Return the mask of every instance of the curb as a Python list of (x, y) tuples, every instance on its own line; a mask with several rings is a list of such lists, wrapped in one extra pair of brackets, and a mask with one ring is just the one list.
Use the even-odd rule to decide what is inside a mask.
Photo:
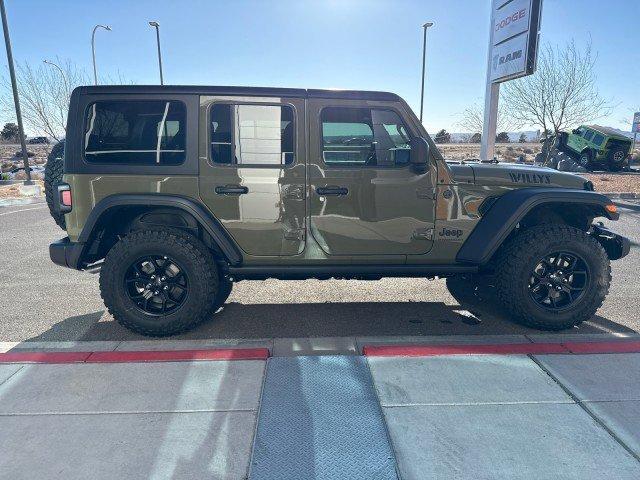
[(640, 341), (620, 341), (618, 342), (580, 342), (525, 344), (495, 344), (473, 345), (398, 345), (374, 346), (366, 345), (363, 349), (363, 355), (373, 357), (415, 357), (457, 355), (508, 355), (551, 354), (602, 354), (625, 353), (640, 353)]
[(640, 194), (639, 193), (627, 192), (596, 192), (608, 197), (613, 200), (620, 199), (636, 199), (640, 198)]
[(87, 352), (14, 352), (0, 353), (0, 364), (17, 363), (58, 364), (77, 363), (130, 363), (163, 362), (251, 360), (266, 360), (269, 356), (269, 350), (265, 348), (242, 348), (236, 349), (185, 350), (143, 351), (109, 351)]

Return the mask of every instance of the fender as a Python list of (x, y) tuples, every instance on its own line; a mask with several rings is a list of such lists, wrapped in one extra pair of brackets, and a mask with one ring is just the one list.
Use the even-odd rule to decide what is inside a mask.
[(486, 264), (516, 226), (532, 208), (545, 203), (569, 203), (589, 206), (593, 209), (595, 216), (602, 216), (612, 220), (618, 220), (620, 214), (609, 212), (605, 207), (614, 203), (606, 196), (592, 191), (555, 188), (524, 188), (511, 191), (497, 198), (464, 243), (458, 253), (456, 258), (457, 262), (481, 265)]
[(89, 215), (78, 239), (79, 244), (87, 245), (95, 227), (102, 216), (107, 213), (110, 209), (121, 206), (137, 206), (170, 207), (179, 209), (193, 216), (196, 220), (212, 237), (231, 265), (239, 265), (242, 260), (241, 254), (229, 235), (211, 213), (202, 206), (190, 199), (182, 196), (150, 193), (151, 194), (117, 194), (106, 197), (97, 203)]

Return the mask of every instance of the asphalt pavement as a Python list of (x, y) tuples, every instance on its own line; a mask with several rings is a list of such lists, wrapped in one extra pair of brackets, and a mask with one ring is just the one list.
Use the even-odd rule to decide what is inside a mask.
[[(180, 339), (252, 339), (379, 336), (394, 337), (448, 335), (518, 335), (540, 333), (514, 324), (485, 303), (468, 299), (461, 303), (448, 293), (444, 280), (402, 279), (385, 279), (380, 281), (247, 281), (236, 284), (226, 306), (211, 319), (192, 331), (173, 338)], [(105, 310), (99, 291), (97, 275), (69, 270), (52, 264), (48, 255), (48, 243), (66, 235), (52, 222), (45, 204), (37, 203), (0, 207), (0, 341), (137, 340), (144, 338), (119, 326)], [(568, 333), (581, 334), (615, 333), (624, 334), (640, 332), (638, 272), (640, 268), (640, 249), (634, 245), (629, 257), (613, 263), (613, 282), (608, 299), (594, 318)], [(619, 201), (622, 214), (620, 222), (609, 222), (611, 227), (640, 244), (640, 201)]]

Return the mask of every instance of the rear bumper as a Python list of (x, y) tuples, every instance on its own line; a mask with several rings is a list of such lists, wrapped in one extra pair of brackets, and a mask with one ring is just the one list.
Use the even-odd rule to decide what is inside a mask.
[(629, 239), (612, 231), (600, 224), (593, 225), (590, 234), (595, 238), (596, 238), (603, 247), (611, 260), (615, 260), (623, 258), (629, 254), (631, 243)]
[(80, 269), (80, 259), (84, 245), (83, 243), (71, 242), (69, 238), (67, 237), (52, 243), (49, 246), (50, 259), (56, 264), (65, 267), (75, 269)]

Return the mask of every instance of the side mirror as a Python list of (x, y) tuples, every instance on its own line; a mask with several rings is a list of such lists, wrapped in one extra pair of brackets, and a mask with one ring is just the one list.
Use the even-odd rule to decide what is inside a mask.
[(419, 174), (427, 173), (428, 167), (430, 155), (430, 146), (426, 139), (420, 137), (416, 137), (411, 139), (410, 145), (411, 147), (410, 162), (414, 171)]

